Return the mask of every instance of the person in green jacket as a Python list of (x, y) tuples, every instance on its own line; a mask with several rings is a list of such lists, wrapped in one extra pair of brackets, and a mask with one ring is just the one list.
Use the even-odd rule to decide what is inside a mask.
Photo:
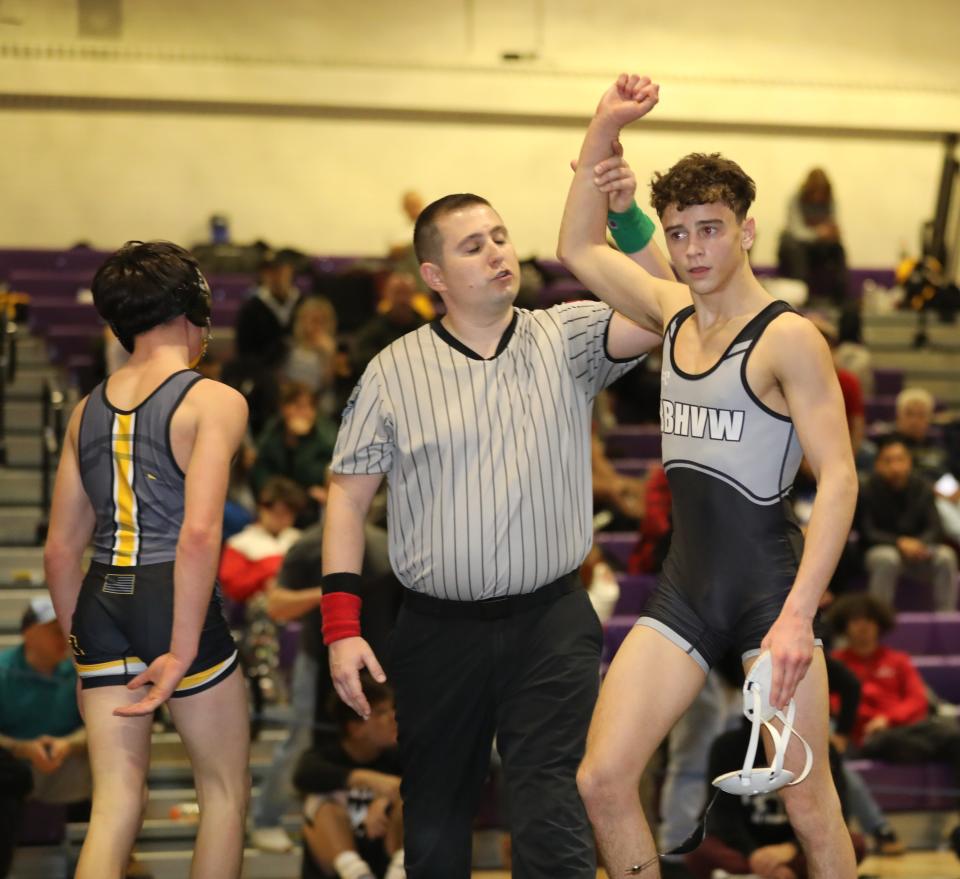
[(258, 495), (265, 482), (272, 476), (284, 476), (299, 484), (308, 492), (311, 502), (296, 523), (302, 527), (317, 520), (320, 506), (326, 501), (326, 475), (335, 445), (337, 428), (331, 420), (319, 414), (317, 397), (306, 385), (291, 382), (281, 388), (279, 414), (266, 425), (257, 444), (256, 457), (250, 475), (254, 495)]

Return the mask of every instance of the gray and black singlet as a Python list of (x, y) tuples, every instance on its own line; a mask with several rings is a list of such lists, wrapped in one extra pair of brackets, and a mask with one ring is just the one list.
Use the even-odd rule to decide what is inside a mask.
[[(170, 426), (174, 413), (190, 389), (202, 376), (188, 369), (173, 374), (133, 410), (119, 410), (108, 401), (105, 381), (91, 392), (82, 415), (78, 439), (78, 456), (81, 479), (96, 516), (93, 538), (93, 558), (82, 585), (72, 623), (71, 640), (76, 668), (84, 688), (125, 684), (169, 649), (173, 618), (173, 578), (177, 543), (184, 514), (184, 474), (174, 459), (170, 441)], [(204, 690), (226, 677), (237, 665), (237, 652), (221, 608), (219, 589), (215, 589), (209, 603), (196, 658), (173, 695), (184, 696)]]
[(753, 393), (746, 380), (747, 360), (766, 327), (791, 307), (780, 300), (769, 304), (743, 327), (711, 370), (694, 375), (679, 369), (674, 354), (679, 327), (695, 313), (692, 305), (678, 312), (668, 325), (664, 338), (660, 412), (663, 462), (672, 495), (673, 534), (657, 590), (638, 623), (656, 629), (687, 651), (707, 671), (732, 646), (746, 656), (755, 652), (778, 615), (795, 578), (802, 549), (802, 537), (787, 498), (803, 454), (791, 419), (766, 407)]

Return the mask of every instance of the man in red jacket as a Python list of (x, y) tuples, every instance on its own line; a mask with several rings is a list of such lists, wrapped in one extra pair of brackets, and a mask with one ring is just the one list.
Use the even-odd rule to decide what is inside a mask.
[[(857, 721), (850, 737), (859, 755), (896, 763), (940, 761), (951, 764), (960, 783), (960, 729), (955, 722), (931, 716), (925, 686), (909, 655), (881, 644), (880, 637), (891, 630), (896, 622), (891, 606), (866, 593), (848, 595), (837, 602), (831, 615), (837, 633), (845, 636), (848, 647), (834, 651), (834, 657), (844, 663), (861, 681), (861, 693)], [(951, 832), (950, 845), (960, 858), (960, 825)]]

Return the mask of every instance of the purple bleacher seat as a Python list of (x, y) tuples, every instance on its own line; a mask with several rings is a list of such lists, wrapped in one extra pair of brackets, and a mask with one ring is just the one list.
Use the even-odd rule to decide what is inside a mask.
[(638, 534), (635, 530), (627, 532), (600, 532), (595, 535), (595, 543), (608, 558), (617, 566), (625, 568), (630, 555), (638, 539)]
[(282, 626), (278, 626), (277, 633), (279, 645), (278, 662), (280, 669), (287, 671), (291, 670), (299, 647), (302, 624), (298, 621), (291, 621)]
[(211, 320), (214, 327), (232, 327), (236, 325), (237, 319), (237, 315), (243, 303), (236, 300), (230, 300), (216, 301), (212, 302), (212, 311)]
[(211, 290), (211, 296), (215, 305), (222, 301), (236, 301), (241, 302), (246, 300), (255, 286), (255, 280), (251, 275), (244, 273), (231, 273), (227, 274), (208, 275), (207, 279)]
[(631, 615), (635, 617), (641, 613), (655, 590), (657, 583), (657, 575), (649, 574), (620, 574), (617, 578), (620, 590), (620, 594), (614, 611), (616, 615)]
[(647, 474), (649, 470), (660, 464), (660, 458), (618, 458), (612, 462), (617, 472), (626, 476), (642, 477)]
[(560, 278), (572, 278), (573, 276), (569, 269), (558, 260), (554, 259), (537, 259), (533, 260), (537, 266), (546, 277), (552, 280)]
[(895, 765), (878, 760), (849, 760), (849, 765), (860, 773), (882, 809), (889, 811), (919, 811), (953, 809), (957, 799), (954, 775), (951, 767), (943, 763), (911, 764)]
[(92, 303), (74, 301), (66, 297), (37, 296), (31, 298), (28, 309), (28, 322), (31, 333), (44, 334), (51, 325), (73, 326), (79, 329), (88, 328), (92, 331), (103, 324)]
[(910, 653), (915, 656), (954, 655), (960, 648), (960, 612), (914, 612), (904, 611), (897, 614), (896, 628), (882, 640), (887, 646)]
[(896, 397), (903, 388), (904, 380), (904, 371), (900, 369), (877, 368), (873, 370), (874, 384), (874, 393), (879, 396), (884, 397)]
[(379, 264), (380, 260), (369, 257), (345, 256), (326, 256), (324, 257), (313, 257), (311, 263), (314, 269), (318, 272), (324, 274), (334, 274), (345, 271), (361, 260), (365, 264)]
[(865, 419), (868, 424), (872, 424), (880, 421), (892, 421), (895, 416), (895, 404), (896, 400), (895, 396), (874, 396), (865, 400)]
[(88, 355), (95, 344), (99, 331), (96, 327), (84, 327), (80, 328), (63, 325), (54, 325), (48, 328), (45, 339), (48, 355), (53, 362), (64, 366), (69, 359), (76, 355)]
[(930, 612), (902, 612), (897, 614), (896, 621), (896, 628), (882, 639), (886, 646), (915, 655), (923, 655), (935, 653), (931, 648), (935, 640), (934, 631), (937, 614)]
[(88, 271), (92, 275), (110, 253), (82, 248), (66, 250), (50, 249), (27, 249), (0, 249), (0, 277), (8, 278), (11, 272), (20, 271)]
[(93, 276), (93, 272), (12, 271), (7, 279), (11, 291), (28, 293), (31, 297), (53, 297), (74, 301), (79, 290), (89, 289)]
[(937, 655), (948, 655), (960, 653), (960, 612), (954, 611), (950, 612), (941, 612), (930, 614), (935, 618), (932, 630), (932, 641), (926, 653)]
[(932, 583), (928, 581), (918, 580), (908, 575), (901, 575), (898, 580), (894, 600), (894, 606), (899, 611), (931, 611), (934, 606), (934, 596)]
[(607, 454), (612, 458), (638, 458), (659, 459), (661, 455), (661, 447), (659, 427), (655, 425), (623, 425), (610, 430), (605, 439), (605, 446)]
[(604, 627), (604, 647), (602, 656), (603, 662), (611, 662), (617, 651), (638, 618), (638, 614), (613, 615), (607, 621)]
[(881, 287), (890, 288), (895, 287), (896, 281), (894, 269), (884, 268), (848, 268), (847, 277), (847, 287), (850, 298), (856, 300), (861, 299), (863, 284), (869, 279)]
[(540, 307), (546, 308), (562, 302), (584, 300), (596, 300), (595, 296), (586, 289), (583, 284), (575, 278), (561, 278), (543, 286), (538, 295), (538, 303)]
[(960, 656), (913, 656), (913, 662), (926, 683), (939, 698), (955, 704), (960, 704)]

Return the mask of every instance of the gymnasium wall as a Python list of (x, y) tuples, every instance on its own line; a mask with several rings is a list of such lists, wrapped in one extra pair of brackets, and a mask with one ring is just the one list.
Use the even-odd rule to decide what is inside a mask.
[(688, 151), (722, 151), (739, 161), (757, 180), (758, 263), (771, 263), (788, 198), (810, 166), (823, 165), (833, 179), (850, 260), (857, 266), (888, 266), (915, 244), (920, 223), (932, 214), (943, 153), (942, 133), (960, 130), (960, 21), (952, 0), (836, 4), (826, 0), (788, 6), (760, 1), (642, 5), (624, 0), (599, 5), (583, 0), (418, 0), (353, 4), (300, 0), (143, 3), (117, 0), (1, 0), (0, 5), (0, 122), (5, 160), (0, 163), (0, 246), (65, 246), (80, 238), (107, 248), (127, 238), (160, 236), (188, 242), (204, 239), (208, 214), (226, 212), (236, 241), (260, 238), (326, 253), (377, 253), (408, 233), (398, 206), (401, 190), (416, 187), (428, 199), (452, 190), (477, 190), (498, 205), (522, 254), (552, 254), (569, 171), (584, 125), (601, 91), (621, 68), (652, 72), (662, 84), (660, 107), (624, 137), (627, 155), (644, 178)]

